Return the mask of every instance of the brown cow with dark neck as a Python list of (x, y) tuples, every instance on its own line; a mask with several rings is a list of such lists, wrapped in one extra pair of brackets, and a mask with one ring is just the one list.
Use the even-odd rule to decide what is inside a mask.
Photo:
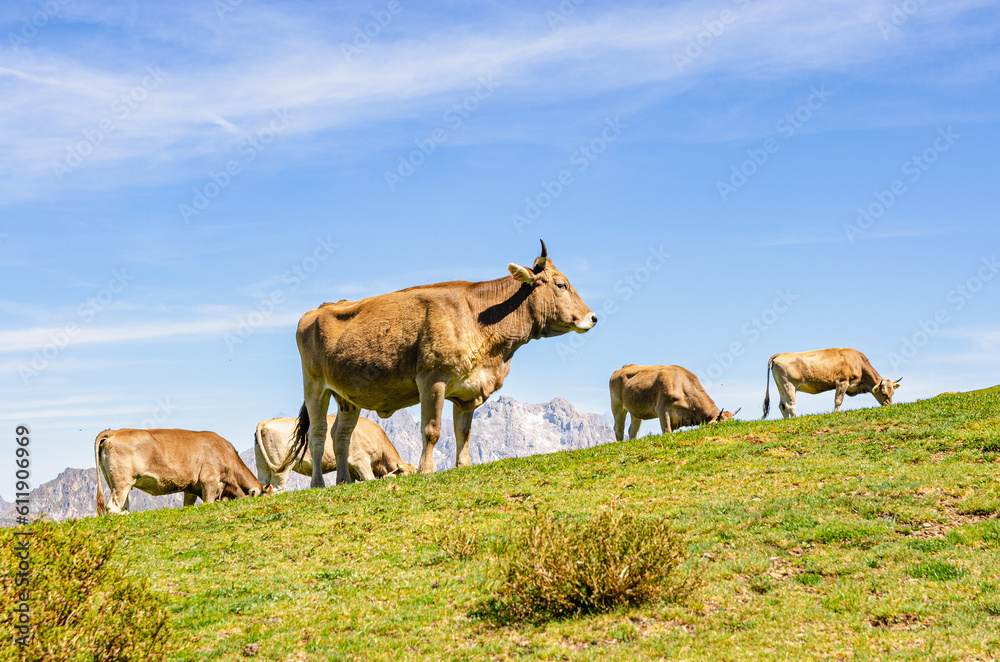
[(670, 433), (677, 428), (730, 420), (736, 413), (721, 410), (707, 394), (694, 374), (679, 366), (642, 366), (629, 364), (612, 374), (609, 385), (616, 440), (623, 441), (626, 413), (631, 416), (628, 438), (633, 439), (637, 436), (642, 420), (659, 419), (662, 434)]
[(796, 391), (816, 394), (835, 389), (835, 412), (839, 410), (845, 394), (851, 396), (870, 392), (882, 406), (891, 405), (894, 392), (899, 386), (899, 380), (883, 379), (873, 367), (865, 355), (858, 350), (847, 348), (833, 348), (808, 352), (775, 354), (769, 359), (767, 389), (763, 406), (763, 418), (769, 415), (769, 397), (770, 375), (773, 368), (773, 377), (779, 392), (781, 414), (786, 418), (796, 417)]
[(347, 451), (361, 408), (375, 411), (384, 418), (399, 409), (420, 403), (424, 446), (419, 465), (421, 473), (434, 471), (432, 452), (440, 434), (443, 402), (453, 402), (456, 443), (456, 467), (471, 466), (468, 441), (474, 410), (503, 385), (514, 351), (532, 339), (556, 336), (572, 331), (582, 333), (592, 328), (598, 319), (580, 298), (566, 277), (553, 266), (542, 242), (542, 251), (531, 269), (510, 263), (510, 276), (481, 283), (458, 281), (415, 287), (354, 302), (328, 303), (303, 315), (296, 334), (302, 363), (305, 398), (288, 463), (301, 455), (307, 444), (313, 459), (312, 487), (324, 486), (321, 470), (330, 396), (339, 405), (333, 435), (338, 483), (350, 481)]
[[(133, 486), (154, 496), (184, 492), (184, 506), (193, 505), (199, 496), (204, 503), (273, 493), (271, 486), (262, 484), (242, 461), (232, 444), (214, 432), (176, 429), (122, 429), (102, 431), (95, 439), (95, 457), (98, 473), (96, 501), (98, 515), (128, 511), (130, 490)], [(105, 505), (100, 479), (102, 473), (109, 486), (109, 499)]]

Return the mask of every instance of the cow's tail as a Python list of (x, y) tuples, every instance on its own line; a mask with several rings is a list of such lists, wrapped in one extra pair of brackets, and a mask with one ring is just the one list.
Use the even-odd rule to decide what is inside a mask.
[(293, 435), (293, 441), (288, 455), (280, 467), (274, 470), (278, 473), (282, 473), (291, 466), (303, 459), (308, 446), (307, 442), (310, 425), (310, 419), (305, 402), (300, 410)]
[(768, 362), (766, 378), (766, 387), (765, 398), (763, 404), (763, 420), (768, 417), (770, 407), (769, 394), (770, 381), (772, 365), (777, 355), (773, 355)]
[(275, 466), (272, 460), (268, 455), (262, 440), (262, 429), (266, 422), (267, 421), (261, 421), (258, 425), (255, 431), (255, 459), (258, 458), (263, 460), (267, 468), (272, 472), (282, 471), (283, 469)]
[(96, 506), (98, 517), (107, 514), (107, 509), (101, 483), (102, 470), (100, 460), (100, 448), (109, 435), (109, 430), (105, 430), (99, 434), (95, 440), (95, 459), (97, 488), (96, 495)]

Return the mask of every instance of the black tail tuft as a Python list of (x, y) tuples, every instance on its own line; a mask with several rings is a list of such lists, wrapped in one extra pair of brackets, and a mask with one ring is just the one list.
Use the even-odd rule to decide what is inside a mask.
[(770, 404), (769, 401), (769, 397), (770, 375), (772, 366), (774, 359), (773, 355), (768, 362), (766, 378), (766, 392), (763, 404), (763, 419), (768, 418)]
[(276, 471), (280, 473), (284, 472), (289, 466), (292, 466), (302, 460), (305, 455), (308, 446), (307, 442), (310, 425), (310, 419), (305, 402), (301, 408), (296, 424), (293, 435), (293, 442), (288, 455), (282, 464)]

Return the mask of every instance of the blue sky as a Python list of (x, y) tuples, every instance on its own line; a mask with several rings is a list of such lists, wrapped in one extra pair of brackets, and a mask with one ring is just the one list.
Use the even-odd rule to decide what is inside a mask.
[[(0, 11), (0, 416), (11, 437), (16, 424), (32, 426), (33, 484), (51, 479), (65, 466), (93, 467), (93, 437), (104, 428), (152, 426), (212, 429), (247, 449), (257, 420), (296, 413), (303, 395), (293, 328), (300, 314), (326, 300), (355, 299), (428, 282), (501, 278), (509, 261), (530, 265), (543, 238), (553, 260), (602, 319), (588, 335), (534, 341), (518, 351), (502, 393), (532, 403), (563, 396), (583, 411), (608, 413), (607, 378), (624, 363), (683, 365), (696, 373), (717, 403), (749, 419), (760, 415), (767, 359), (772, 353), (845, 346), (861, 349), (884, 376), (903, 379), (897, 402), (1000, 383), (1000, 290), (995, 161), (1000, 137), (1000, 8), (992, 2), (788, 2), (764, 0), (675, 3), (550, 3), (268, 2), (245, 0), (111, 3), (51, 0), (4, 3)], [(799, 396), (801, 413), (832, 410), (831, 394)], [(13, 444), (0, 468), (0, 496), (13, 496)], [(844, 405), (875, 406), (871, 396), (859, 396)]]

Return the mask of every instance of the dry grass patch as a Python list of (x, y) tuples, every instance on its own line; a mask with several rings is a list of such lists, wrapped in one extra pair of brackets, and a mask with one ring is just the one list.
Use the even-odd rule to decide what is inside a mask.
[(688, 595), (699, 584), (694, 574), (679, 571), (687, 556), (683, 541), (664, 518), (640, 518), (617, 512), (605, 512), (594, 518), (581, 521), (555, 520), (550, 512), (536, 509), (504, 549), (498, 550), (504, 564), (494, 597), (483, 602), (473, 610), (473, 615), (502, 623), (522, 621), (537, 622), (577, 615), (601, 613), (624, 607), (633, 607), (661, 599), (676, 600)]

